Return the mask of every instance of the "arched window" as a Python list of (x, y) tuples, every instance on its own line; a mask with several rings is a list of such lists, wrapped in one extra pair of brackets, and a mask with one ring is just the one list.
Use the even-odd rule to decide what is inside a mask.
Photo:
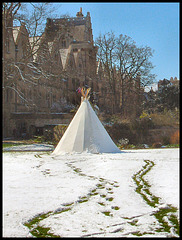
[(61, 42), (61, 46), (62, 48), (66, 48), (66, 40), (64, 38)]
[(32, 99), (32, 92), (33, 91), (29, 90), (29, 98)]
[(9, 38), (7, 38), (6, 41), (6, 53), (10, 53), (10, 49)]
[(8, 104), (9, 101), (9, 89), (7, 88), (6, 90), (5, 99)]

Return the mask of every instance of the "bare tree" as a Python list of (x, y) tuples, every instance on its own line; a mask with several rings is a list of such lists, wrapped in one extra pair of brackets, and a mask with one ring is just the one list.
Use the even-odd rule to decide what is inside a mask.
[(51, 17), (53, 16), (55, 17), (54, 11), (57, 10), (57, 7), (55, 7), (51, 4), (53, 3), (46, 2), (42, 2), (38, 3), (34, 2), (31, 2), (27, 3), (21, 3), (21, 7), (18, 12), (14, 15), (14, 22), (17, 26), (17, 24), (25, 23), (30, 37), (36, 36), (40, 36), (43, 32), (45, 27), (47, 17)]
[[(98, 57), (103, 64), (104, 70), (107, 74), (107, 78), (112, 95), (115, 95), (116, 91), (119, 86), (119, 90), (121, 97), (121, 102), (122, 108), (125, 108), (126, 98), (130, 106), (133, 102), (134, 93), (138, 100), (142, 89), (142, 88), (150, 83), (152, 83), (155, 77), (155, 74), (151, 74), (151, 71), (154, 67), (149, 59), (152, 57), (153, 53), (152, 49), (148, 46), (144, 47), (137, 47), (136, 43), (129, 37), (125, 35), (120, 34), (117, 38), (112, 31), (111, 33), (107, 33), (102, 36), (101, 35), (97, 38), (96, 43), (99, 47), (98, 52)], [(115, 98), (115, 105), (117, 102), (117, 98)]]
[(100, 62), (101, 62), (104, 69), (104, 77), (106, 81), (106, 91), (110, 96), (112, 103), (112, 112), (114, 112), (117, 105), (117, 96), (116, 92), (117, 86), (117, 79), (115, 69), (116, 65), (115, 62), (115, 58), (116, 42), (116, 38), (113, 32), (109, 33), (107, 33), (102, 36), (101, 34), (96, 40), (96, 44), (98, 47), (98, 51), (97, 56)]
[[(39, 84), (42, 78), (52, 80), (53, 78), (49, 70), (47, 72), (41, 65), (36, 63), (34, 59), (37, 54), (39, 50), (40, 42), (43, 46), (46, 40), (43, 36), (43, 34), (47, 17), (48, 16), (50, 17), (54, 10), (50, 3), (20, 3), (3, 3), (3, 89), (12, 89), (15, 93), (15, 102), (17, 102), (17, 98), (21, 98), (25, 103), (28, 108), (35, 106), (34, 102), (27, 98), (21, 87), (22, 84), (16, 84), (19, 79), (23, 82), (29, 84), (33, 88)], [(13, 42), (13, 31), (17, 30), (17, 34), (21, 32), (21, 42), (22, 52), (20, 55), (18, 52), (19, 50), (17, 44)], [(50, 58), (48, 54), (47, 57), (50, 63)], [(15, 105), (15, 112), (16, 110), (16, 103)], [(22, 27), (16, 27), (20, 25)]]
[[(129, 107), (128, 105), (129, 103), (130, 109), (133, 102), (132, 96), (136, 96), (138, 105), (140, 105), (141, 96), (139, 95), (144, 92), (142, 90), (145, 86), (152, 83), (155, 78), (155, 74), (150, 73), (153, 68), (154, 67), (150, 61), (150, 59), (153, 55), (153, 52), (151, 48), (147, 46), (145, 47), (137, 47), (135, 42), (129, 37), (125, 35), (120, 34), (117, 40), (117, 44), (116, 57), (118, 61), (118, 65), (117, 68), (120, 74), (121, 87), (122, 107), (123, 110)], [(125, 106), (125, 99), (129, 100), (127, 106)]]

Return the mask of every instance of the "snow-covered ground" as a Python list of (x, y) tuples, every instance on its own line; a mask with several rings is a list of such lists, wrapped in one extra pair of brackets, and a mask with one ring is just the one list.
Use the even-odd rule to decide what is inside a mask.
[(25, 146), (25, 144), (14, 146), (9, 147), (5, 147), (3, 150), (4, 152), (15, 151), (19, 152), (22, 151), (20, 152), (25, 151), (31, 151), (35, 152), (40, 151), (49, 151), (54, 150), (54, 149), (53, 145), (46, 144), (42, 144), (38, 143), (39, 144), (33, 143), (35, 144), (26, 144)]
[(83, 154), (65, 155), (54, 157), (51, 153), (41, 152), (3, 152), (3, 237), (30, 237), (35, 236), (42, 231), (44, 234), (52, 234), (62, 237), (170, 237), (179, 236), (174, 223), (179, 217), (179, 149), (143, 149), (141, 150), (125, 150), (118, 154)]

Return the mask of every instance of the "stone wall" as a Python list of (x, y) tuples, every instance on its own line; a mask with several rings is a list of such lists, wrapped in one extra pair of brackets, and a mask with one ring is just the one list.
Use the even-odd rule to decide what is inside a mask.
[(72, 119), (74, 115), (74, 113), (23, 113), (11, 113), (11, 123), (9, 128), (10, 136), (12, 136), (15, 138), (27, 138), (37, 134), (37, 135), (41, 135), (48, 126), (52, 126), (61, 125), (59, 124), (69, 125), (69, 124)]

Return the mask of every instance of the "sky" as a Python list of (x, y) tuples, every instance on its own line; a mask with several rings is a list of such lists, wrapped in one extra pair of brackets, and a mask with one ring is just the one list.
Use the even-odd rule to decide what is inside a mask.
[(117, 37), (121, 34), (131, 37), (136, 43), (137, 47), (146, 46), (151, 47), (154, 51), (151, 61), (155, 67), (152, 72), (157, 75), (155, 81), (157, 82), (165, 78), (170, 79), (170, 77), (177, 77), (179, 80), (179, 9), (180, 7), (178, 2), (150, 2), (152, 3), (144, 2), (129, 2), (131, 3), (123, 2), (59, 2), (52, 4), (58, 7), (55, 13), (58, 17), (67, 13), (71, 17), (76, 17), (76, 14), (82, 6), (82, 13), (86, 16), (88, 11), (90, 13), (94, 40), (101, 34), (113, 31)]

